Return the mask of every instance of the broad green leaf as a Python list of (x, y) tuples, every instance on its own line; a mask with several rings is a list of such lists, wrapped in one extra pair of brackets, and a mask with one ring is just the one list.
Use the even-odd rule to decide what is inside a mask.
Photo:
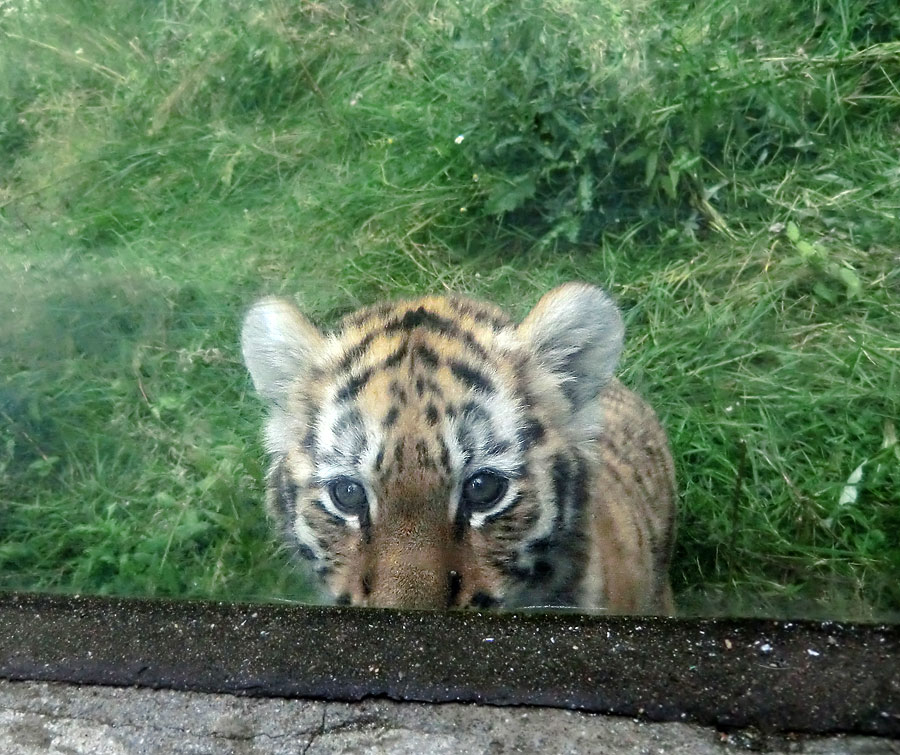
[(801, 239), (795, 243), (797, 250), (804, 259), (808, 259), (819, 256), (816, 247), (811, 243)]
[(520, 207), (524, 202), (534, 196), (536, 187), (533, 177), (525, 176), (510, 184), (503, 183), (496, 185), (486, 203), (486, 210), (491, 214), (510, 212)]
[(852, 268), (841, 266), (838, 271), (838, 276), (846, 286), (848, 298), (853, 299), (858, 298), (862, 293), (862, 284), (857, 274)]

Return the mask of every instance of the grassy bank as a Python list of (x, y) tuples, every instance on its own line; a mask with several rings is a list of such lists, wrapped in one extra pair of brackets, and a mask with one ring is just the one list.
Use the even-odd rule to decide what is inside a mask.
[(671, 434), (683, 496), (673, 581), (688, 611), (877, 617), (900, 613), (900, 298), (900, 12), (893, 3), (846, 0), (809, 10), (770, 0), (680, 3), (665, 0), (431, 4), (408, 0), (380, 3), (82, 2), (0, 4), (0, 413), (0, 588), (188, 596), (304, 598), (303, 580), (272, 544), (262, 510), (260, 415), (236, 347), (240, 313), (261, 292), (295, 296), (324, 325), (376, 298), (450, 289), (493, 299), (520, 316), (550, 287), (574, 277), (608, 286), (627, 312), (628, 336), (623, 378), (653, 401)]

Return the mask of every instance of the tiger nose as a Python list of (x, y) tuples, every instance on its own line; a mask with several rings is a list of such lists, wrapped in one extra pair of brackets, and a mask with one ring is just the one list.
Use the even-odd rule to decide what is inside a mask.
[(423, 558), (398, 560), (389, 558), (380, 563), (368, 574), (364, 580), (368, 587), (368, 604), (373, 606), (416, 609), (439, 609), (454, 606), (461, 589), (462, 581), (459, 572), (445, 567), (440, 561), (431, 560), (427, 556)]

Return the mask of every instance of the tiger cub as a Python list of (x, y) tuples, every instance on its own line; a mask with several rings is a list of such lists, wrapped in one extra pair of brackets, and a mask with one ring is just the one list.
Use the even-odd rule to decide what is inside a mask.
[(519, 325), (494, 306), (458, 296), (437, 296), (375, 305), (347, 316), (333, 334), (323, 334), (289, 302), (268, 297), (252, 306), (242, 326), (242, 352), (254, 384), (270, 410), (264, 437), (272, 461), (267, 480), (269, 511), (294, 552), (309, 563), (326, 596), (340, 604), (417, 608), (574, 607), (618, 613), (672, 613), (673, 607), (668, 571), (674, 531), (675, 495), (673, 465), (666, 437), (652, 409), (613, 376), (622, 347), (623, 323), (618, 309), (602, 290), (573, 282), (547, 293)]

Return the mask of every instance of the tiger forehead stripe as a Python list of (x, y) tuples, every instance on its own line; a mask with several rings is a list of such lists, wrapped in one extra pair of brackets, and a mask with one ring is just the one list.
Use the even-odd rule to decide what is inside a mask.
[(438, 366), (439, 362), (439, 358), (436, 352), (428, 346), (420, 344), (413, 351), (413, 355), (430, 367), (434, 368)]
[(443, 319), (451, 319), (455, 322), (464, 322), (468, 320), (480, 326), (490, 326), (491, 329), (498, 330), (511, 325), (511, 320), (504, 312), (493, 305), (456, 296), (433, 296), (411, 301), (385, 302), (350, 314), (343, 319), (342, 326), (347, 329), (357, 328), (366, 330), (383, 326), (402, 313), (414, 312), (412, 306)]
[(377, 334), (371, 331), (358, 343), (352, 347), (346, 350), (341, 360), (337, 366), (338, 373), (346, 371), (357, 361), (362, 357)]
[(470, 318), (477, 323), (490, 325), (495, 330), (499, 330), (509, 325), (509, 319), (501, 312), (491, 307), (487, 307), (480, 303), (477, 303), (462, 299), (452, 297), (447, 299), (448, 306), (453, 309), (455, 314)]
[[(472, 330), (422, 304), (414, 309), (392, 308), (388, 309), (378, 308), (365, 317), (348, 319), (345, 323), (346, 333), (366, 327), (374, 328), (345, 349), (337, 366), (338, 372), (349, 370), (363, 360), (377, 339), (420, 329), (453, 339), (461, 343), (480, 359), (489, 360), (489, 354)], [(467, 309), (463, 303), (457, 303), (456, 309), (470, 318), (475, 330), (495, 330), (508, 324), (492, 313), (480, 311), (473, 306)], [(404, 338), (386, 359), (383, 366), (388, 367), (396, 366), (407, 354), (409, 343)], [(420, 346), (415, 354), (431, 366), (435, 365), (434, 350)]]
[(454, 360), (450, 364), (451, 373), (459, 380), (471, 389), (487, 393), (493, 393), (495, 390), (493, 382), (481, 371), (464, 363)]
[(338, 401), (343, 401), (355, 398), (365, 386), (371, 377), (373, 372), (372, 368), (368, 368), (358, 375), (350, 378), (341, 389), (339, 389), (336, 397)]

